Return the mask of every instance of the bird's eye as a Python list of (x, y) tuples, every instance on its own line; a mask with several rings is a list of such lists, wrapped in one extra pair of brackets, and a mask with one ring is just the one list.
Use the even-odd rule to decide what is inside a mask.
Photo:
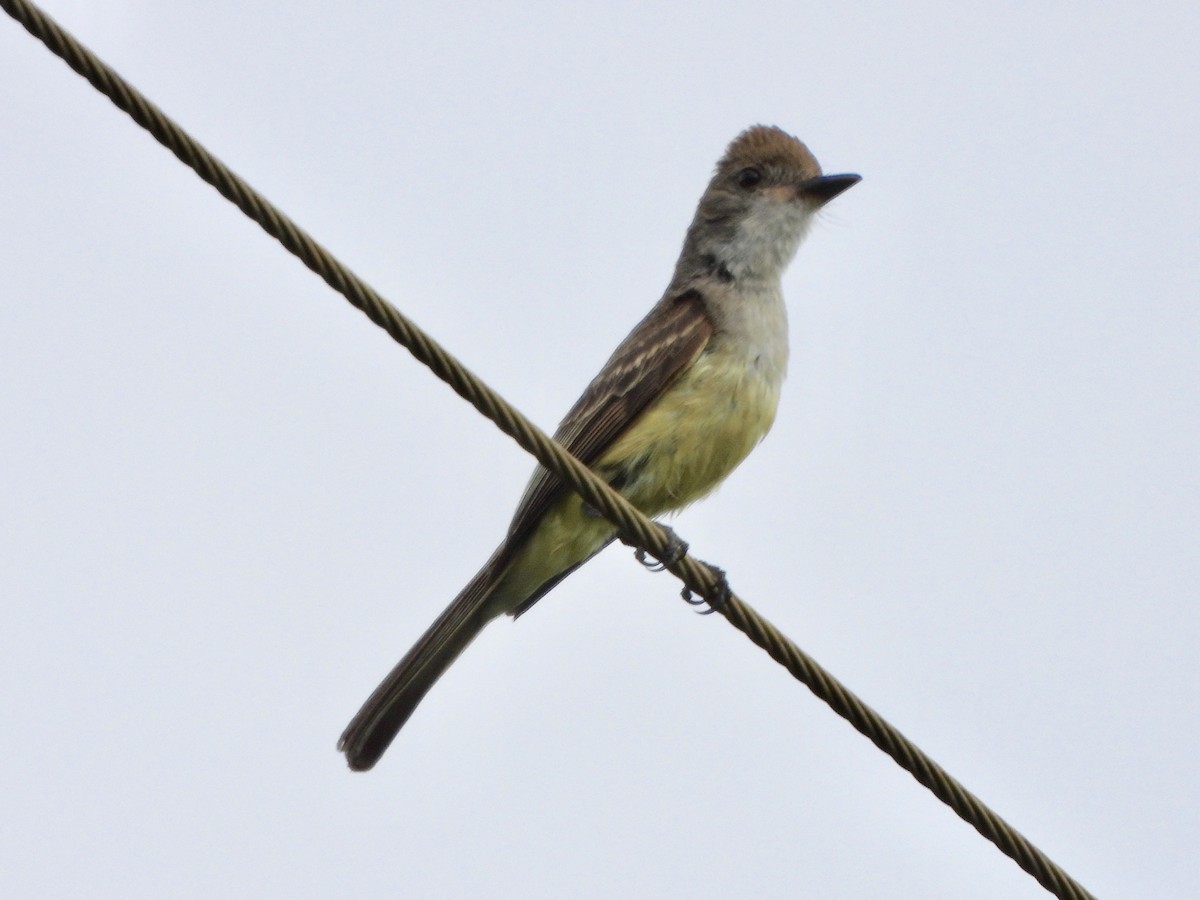
[(737, 173), (736, 180), (738, 185), (743, 188), (748, 189), (753, 188), (762, 181), (763, 173), (756, 167), (748, 167)]

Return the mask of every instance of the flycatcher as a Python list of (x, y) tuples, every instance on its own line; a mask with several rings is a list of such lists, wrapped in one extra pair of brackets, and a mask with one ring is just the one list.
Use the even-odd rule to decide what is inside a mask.
[[(563, 420), (554, 438), (649, 517), (680, 509), (711, 492), (763, 438), (773, 423), (788, 356), (786, 311), (780, 282), (816, 211), (859, 181), (858, 174), (824, 175), (805, 144), (775, 127), (755, 126), (731, 142), (699, 203), (666, 293), (620, 345)], [(616, 528), (539, 465), (521, 500), (503, 543), (372, 694), (342, 734), (339, 744), (353, 770), (366, 770), (375, 765), (430, 688), (490, 621), (503, 613), (518, 616), (616, 537)]]

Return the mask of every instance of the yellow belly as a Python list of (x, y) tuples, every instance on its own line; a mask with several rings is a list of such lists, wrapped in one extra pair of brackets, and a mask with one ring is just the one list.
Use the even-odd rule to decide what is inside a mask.
[[(749, 453), (768, 431), (774, 419), (780, 386), (736, 359), (732, 365), (722, 353), (702, 355), (650, 410), (644, 413), (598, 462), (594, 468), (645, 514), (652, 516), (680, 509), (710, 493)], [(506, 572), (493, 600), (497, 610), (516, 611), (549, 580), (593, 555), (613, 538), (615, 527), (586, 507), (572, 491), (549, 508)]]
[(736, 467), (763, 438), (773, 423), (779, 398), (779, 387), (740, 360), (731, 360), (723, 353), (701, 355), (686, 374), (612, 446), (597, 464), (601, 472), (620, 468), (629, 473), (629, 480), (621, 486), (621, 493), (648, 515), (677, 510), (707, 495)]

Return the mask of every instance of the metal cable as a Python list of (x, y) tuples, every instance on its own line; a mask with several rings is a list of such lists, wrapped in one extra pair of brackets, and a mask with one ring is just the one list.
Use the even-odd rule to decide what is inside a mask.
[[(335, 258), (300, 227), (250, 187), (139, 92), (34, 5), (23, 0), (0, 0), (0, 7), (206, 181), (416, 357), (459, 394), (617, 526), (630, 541), (659, 559), (670, 556), (674, 545), (671, 533), (652, 522), (520, 413)], [(1055, 896), (1067, 900), (1095, 900), (1091, 894), (810, 657), (736, 596), (728, 595), (717, 610), (813, 692)], [(687, 556), (667, 567), (692, 591), (710, 600), (719, 599), (723, 581), (706, 564)]]

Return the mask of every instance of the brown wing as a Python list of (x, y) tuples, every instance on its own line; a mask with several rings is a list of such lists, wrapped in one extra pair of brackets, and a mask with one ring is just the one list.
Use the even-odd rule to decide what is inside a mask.
[[(664, 298), (626, 337), (560, 424), (554, 438), (586, 465), (593, 465), (607, 449), (704, 349), (714, 330), (700, 292), (693, 290)], [(510, 525), (506, 545), (514, 550), (565, 489), (557, 477), (540, 466), (533, 476)]]

